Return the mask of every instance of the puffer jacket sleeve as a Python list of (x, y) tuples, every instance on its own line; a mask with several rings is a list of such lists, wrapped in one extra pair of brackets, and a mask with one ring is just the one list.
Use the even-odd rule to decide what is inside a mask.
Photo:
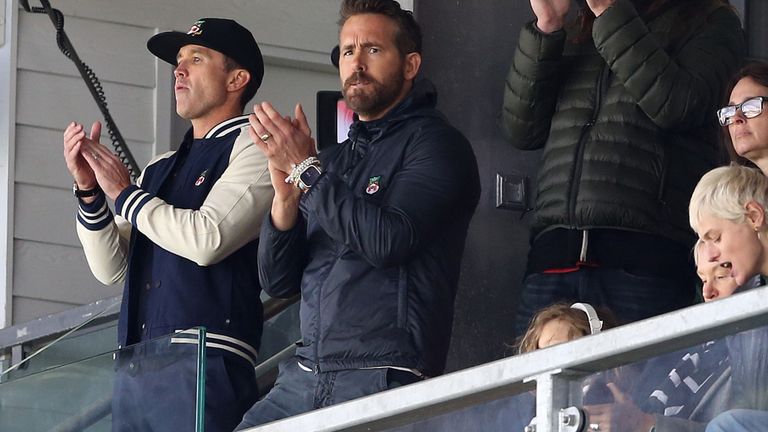
[(302, 198), (301, 205), (332, 239), (348, 247), (377, 268), (401, 264), (438, 235), (447, 235), (445, 229), (463, 215), (473, 212), (479, 198), (480, 186), (475, 156), (468, 141), (455, 129), (446, 127), (438, 128), (420, 127), (402, 162), (402, 168), (393, 176), (384, 200), (380, 203), (373, 203), (357, 196), (340, 177), (332, 172), (324, 173), (317, 182)]
[(501, 123), (502, 134), (517, 148), (528, 150), (542, 148), (547, 139), (559, 89), (559, 73), (561, 69), (562, 56), (566, 33), (562, 30), (551, 34), (541, 33), (532, 22), (522, 28), (519, 40), (505, 84), (503, 109)]
[(675, 53), (668, 53), (657, 38), (650, 31), (629, 0), (617, 0), (615, 4), (594, 21), (593, 37), (597, 50), (643, 111), (662, 130), (674, 127), (693, 128), (714, 120), (714, 111), (721, 102), (724, 90), (731, 74), (743, 58), (745, 43), (739, 19), (728, 6), (714, 7), (705, 2), (702, 7), (709, 7), (708, 15), (697, 29), (691, 29), (691, 35)]
[(299, 293), (302, 274), (307, 262), (306, 224), (302, 218), (292, 229), (285, 231), (278, 231), (272, 223), (271, 216), (267, 214), (262, 225), (258, 250), (258, 266), (259, 278), (262, 289), (271, 296), (277, 298), (287, 298)]

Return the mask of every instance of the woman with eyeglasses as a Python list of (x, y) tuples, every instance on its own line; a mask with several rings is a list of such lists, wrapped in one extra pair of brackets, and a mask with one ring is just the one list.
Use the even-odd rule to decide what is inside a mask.
[(728, 105), (717, 111), (718, 120), (722, 126), (726, 127), (725, 140), (727, 149), (732, 159), (741, 164), (757, 166), (764, 174), (768, 174), (768, 116), (762, 115), (764, 103), (768, 98), (768, 64), (761, 62), (750, 62), (737, 72), (730, 82), (727, 93), (729, 97)]

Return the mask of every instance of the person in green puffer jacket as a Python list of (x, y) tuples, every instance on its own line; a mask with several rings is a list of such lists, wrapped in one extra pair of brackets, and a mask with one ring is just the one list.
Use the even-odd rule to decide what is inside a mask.
[(537, 20), (523, 26), (506, 83), (501, 127), (505, 136), (517, 149), (532, 150), (543, 148), (527, 268), (515, 327), (518, 335), (527, 327), (533, 312), (557, 301), (586, 302), (612, 309), (623, 322), (634, 321), (687, 306), (695, 300), (696, 284), (690, 254), (695, 238), (687, 225), (687, 207), (691, 192), (702, 175), (725, 159), (718, 144), (716, 112), (729, 77), (741, 65), (746, 45), (739, 18), (725, 0), (581, 0), (577, 18), (572, 25), (564, 25), (572, 6), (571, 0), (529, 0)]

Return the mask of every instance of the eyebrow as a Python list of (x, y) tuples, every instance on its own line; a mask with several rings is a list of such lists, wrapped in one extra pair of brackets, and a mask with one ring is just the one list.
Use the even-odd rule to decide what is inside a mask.
[[(201, 55), (206, 56), (208, 55), (204, 47), (200, 47), (198, 48), (194, 48), (189, 50), (186, 55), (192, 55), (197, 54)], [(176, 59), (178, 62), (178, 60), (181, 56), (181, 50), (177, 54)]]
[(703, 241), (709, 240), (712, 238), (712, 234), (713, 230), (711, 229), (707, 231), (702, 235), (701, 234), (700, 239)]
[[(370, 41), (368, 41), (360, 44), (358, 45), (362, 48), (368, 48), (374, 46), (380, 46), (381, 44)], [(350, 44), (345, 44), (340, 50), (345, 51), (350, 49), (354, 47), (359, 44), (352, 43), (348, 43)]]

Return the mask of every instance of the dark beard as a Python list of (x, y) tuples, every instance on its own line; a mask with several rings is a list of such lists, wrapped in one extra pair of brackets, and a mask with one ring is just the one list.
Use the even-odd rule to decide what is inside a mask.
[[(390, 107), (392, 104), (400, 95), (404, 85), (404, 77), (400, 74), (391, 76), (383, 83), (375, 80), (364, 72), (358, 71), (345, 80), (342, 91), (345, 101), (349, 108), (360, 116), (365, 117), (374, 117)], [(369, 83), (373, 89), (367, 93), (361, 93), (349, 94), (349, 88), (354, 84), (360, 82)]]

